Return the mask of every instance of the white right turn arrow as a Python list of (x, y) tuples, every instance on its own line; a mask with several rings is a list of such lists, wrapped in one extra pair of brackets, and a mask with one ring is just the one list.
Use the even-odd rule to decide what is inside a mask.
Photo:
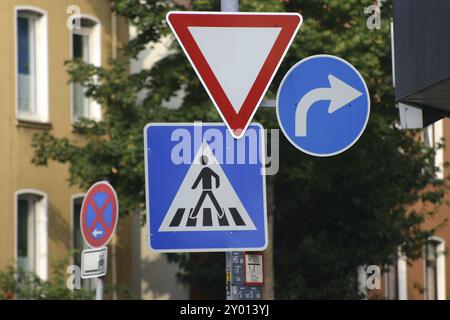
[(295, 117), (295, 135), (299, 137), (303, 137), (307, 136), (307, 115), (310, 108), (316, 102), (324, 100), (329, 100), (330, 104), (328, 109), (328, 113), (332, 113), (345, 106), (362, 95), (364, 94), (336, 77), (330, 74), (328, 77), (330, 85), (330, 88), (318, 88), (310, 91), (301, 99), (297, 106)]

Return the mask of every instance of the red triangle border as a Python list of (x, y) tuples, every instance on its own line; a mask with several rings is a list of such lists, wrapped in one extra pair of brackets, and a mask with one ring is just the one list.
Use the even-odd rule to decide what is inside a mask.
[[(302, 16), (297, 13), (235, 13), (213, 12), (168, 12), (166, 19), (174, 34), (221, 116), (234, 138), (241, 138), (244, 134), (283, 59), (302, 23)], [(234, 109), (220, 84), (190, 32), (188, 27), (281, 27), (281, 30), (264, 64), (238, 113)]]

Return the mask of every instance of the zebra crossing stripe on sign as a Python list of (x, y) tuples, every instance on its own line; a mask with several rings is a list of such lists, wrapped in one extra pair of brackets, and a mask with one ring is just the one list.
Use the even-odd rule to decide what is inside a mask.
[(198, 231), (231, 231), (256, 230), (256, 227), (238, 196), (207, 142), (203, 142), (196, 155), (170, 206), (170, 207), (159, 228), (159, 232)]

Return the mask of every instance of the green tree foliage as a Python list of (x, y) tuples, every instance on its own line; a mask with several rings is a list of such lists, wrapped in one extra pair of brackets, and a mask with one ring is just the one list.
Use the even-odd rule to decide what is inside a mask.
[(65, 273), (68, 259), (63, 259), (54, 263), (52, 267), (53, 273), (50, 281), (45, 281), (41, 279), (33, 273), (19, 268), (10, 267), (3, 271), (0, 271), (0, 300), (10, 300), (14, 299), (25, 300), (86, 300), (95, 298), (95, 291), (83, 289), (72, 290), (68, 289), (66, 283), (68, 274)]
[[(81, 270), (75, 271), (71, 268), (76, 266), (70, 266), (71, 256), (69, 255), (64, 258), (53, 262), (51, 265), (51, 276), (49, 280), (43, 280), (33, 272), (28, 271), (22, 268), (12, 266), (0, 271), (0, 300), (93, 300), (95, 297), (95, 290), (82, 287)], [(106, 285), (104, 289), (104, 296), (109, 300), (115, 293), (122, 299), (140, 299), (130, 289), (124, 286), (116, 286)], [(69, 283), (73, 288), (69, 288)]]
[[(418, 132), (399, 130), (392, 86), (389, 22), (391, 8), (386, 2), (382, 9), (382, 29), (367, 29), (364, 8), (374, 2), (370, 0), (294, 0), (272, 1), (241, 0), (241, 11), (277, 11), (300, 12), (304, 19), (303, 25), (270, 89), (269, 95), (273, 96), (283, 75), (294, 64), (304, 57), (319, 53), (335, 54), (351, 62), (363, 74), (371, 94), (371, 117), (364, 135), (352, 148), (341, 155), (325, 159), (310, 157), (298, 151), (282, 137), (280, 143), (280, 171), (275, 178), (275, 278), (277, 298), (357, 298), (355, 278), (357, 265), (382, 264), (392, 262), (399, 246), (411, 260), (420, 254), (422, 245), (434, 230), (422, 230), (421, 223), (433, 212), (407, 209), (417, 202), (443, 204), (444, 182), (435, 180), (434, 151), (418, 141)], [(111, 0), (111, 8), (139, 30), (139, 36), (128, 43), (118, 59), (110, 61), (106, 68), (98, 68), (76, 62), (67, 63), (72, 80), (82, 83), (88, 88), (87, 95), (101, 103), (105, 109), (105, 119), (100, 123), (84, 120), (77, 130), (87, 141), (82, 144), (47, 133), (34, 136), (35, 155), (33, 161), (37, 165), (46, 165), (51, 160), (69, 164), (70, 184), (85, 188), (97, 180), (108, 179), (118, 191), (123, 214), (143, 212), (145, 208), (142, 128), (149, 122), (170, 121), (216, 121), (220, 119), (184, 55), (176, 43), (171, 46), (170, 53), (153, 68), (129, 75), (128, 64), (149, 42), (157, 42), (170, 34), (163, 17), (170, 10), (186, 10), (170, 1), (156, 0)], [(224, 297), (224, 254), (196, 254), (188, 259), (186, 255), (170, 255), (182, 268), (181, 278), (195, 286), (206, 297)], [(274, 109), (259, 110), (255, 118), (267, 128), (278, 128)], [(181, 89), (185, 90), (185, 97), (179, 111), (160, 107)], [(219, 1), (202, 0), (193, 2), (192, 10), (219, 10)], [(138, 98), (143, 89), (146, 93), (144, 99)]]

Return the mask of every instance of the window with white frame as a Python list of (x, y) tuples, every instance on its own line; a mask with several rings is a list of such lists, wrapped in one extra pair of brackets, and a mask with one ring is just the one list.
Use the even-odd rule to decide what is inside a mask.
[[(81, 232), (80, 219), (81, 209), (83, 200), (83, 196), (72, 197), (72, 228), (73, 226), (72, 235), (72, 242), (74, 251), (73, 256), (73, 264), (77, 266), (81, 267), (81, 255), (82, 251), (88, 248), (84, 240)], [(91, 279), (82, 279), (81, 284), (84, 289), (95, 289), (95, 282)]]
[(407, 258), (399, 251), (397, 259), (393, 265), (387, 266), (386, 270), (385, 279), (385, 295), (386, 299), (391, 300), (407, 300)]
[(47, 34), (47, 21), (45, 13), (34, 9), (24, 9), (16, 8), (16, 33), (17, 37), (16, 42), (17, 80), (17, 116), (19, 120), (23, 120), (43, 122), (48, 122), (48, 69)]
[(17, 266), (26, 271), (34, 273), (45, 280), (47, 276), (47, 210), (46, 197), (42, 194), (30, 192), (17, 193), (16, 202), (16, 222), (16, 248)]
[[(79, 24), (79, 28), (74, 28), (72, 31), (72, 59), (97, 66), (101, 66), (101, 39), (100, 26), (98, 22), (91, 18), (82, 18)], [(83, 118), (100, 121), (101, 119), (101, 108), (94, 100), (86, 97), (86, 88), (79, 83), (73, 83), (72, 88), (72, 122), (76, 123), (78, 121)]]
[(436, 149), (435, 157), (434, 162), (435, 160), (435, 166), (439, 169), (435, 176), (439, 179), (444, 179), (444, 148), (439, 145), (443, 143), (444, 133), (444, 120), (442, 119), (428, 126), (424, 130), (424, 138), (426, 145), (432, 148)]
[(445, 242), (439, 238), (431, 238), (425, 247), (424, 253), (425, 267), (425, 300), (446, 300), (446, 292), (445, 247)]
[(18, 267), (31, 272), (36, 272), (36, 266), (35, 260), (36, 250), (36, 219), (35, 204), (36, 200), (31, 197), (20, 196), (18, 200), (18, 215), (17, 219), (18, 223), (18, 229), (17, 233), (18, 237), (17, 250), (17, 257)]
[(386, 270), (385, 281), (385, 288), (386, 294), (385, 292), (386, 299), (391, 300), (397, 300), (398, 298), (398, 272), (397, 265), (393, 265), (387, 266)]

